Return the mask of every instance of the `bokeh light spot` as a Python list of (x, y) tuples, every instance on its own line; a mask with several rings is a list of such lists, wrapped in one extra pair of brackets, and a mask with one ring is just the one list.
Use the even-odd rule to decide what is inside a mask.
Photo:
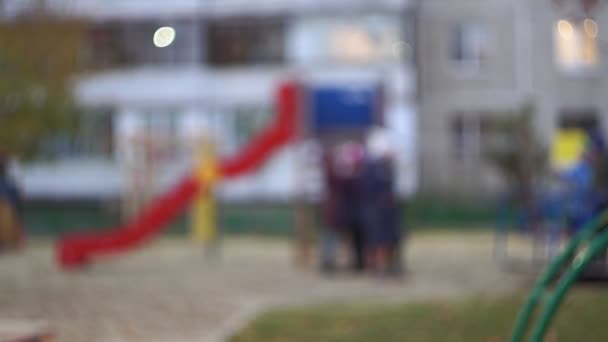
[(171, 45), (174, 40), (176, 35), (175, 30), (174, 28), (170, 27), (160, 27), (154, 34), (153, 41), (155, 46), (161, 48), (167, 47), (167, 46)]

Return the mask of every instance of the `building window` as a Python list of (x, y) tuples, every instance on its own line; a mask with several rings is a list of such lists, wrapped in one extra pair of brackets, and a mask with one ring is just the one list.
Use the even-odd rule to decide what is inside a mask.
[(285, 26), (283, 22), (279, 20), (235, 20), (229, 21), (223, 20), (223, 21), (210, 23), (207, 30), (207, 60), (209, 64), (216, 66), (231, 66), (249, 64), (275, 64), (284, 62), (285, 39), (284, 34), (285, 30)]
[(479, 128), (478, 121), (475, 117), (461, 113), (458, 113), (452, 117), (450, 125), (450, 141), (453, 159), (461, 160), (472, 159), (470, 158), (479, 154), (477, 152), (479, 143)]
[(126, 65), (128, 60), (124, 37), (124, 27), (113, 23), (106, 23), (93, 26), (89, 30), (88, 35), (80, 55), (81, 62), (85, 68), (102, 68), (122, 66)]
[(496, 119), (486, 112), (478, 112), (468, 113), (458, 112), (451, 118), (450, 129), (450, 141), (453, 158), (460, 161), (468, 161), (466, 160), (478, 161), (483, 157), (482, 154), (490, 147), (499, 147), (507, 143), (500, 132), (500, 128)]
[(450, 33), (449, 58), (455, 64), (459, 67), (476, 70), (480, 69), (488, 56), (488, 35), (485, 26), (476, 22), (458, 23), (453, 27)]
[(108, 109), (95, 109), (84, 112), (79, 116), (77, 124), (73, 132), (55, 136), (44, 142), (43, 154), (53, 158), (77, 158), (82, 157), (91, 158), (112, 158), (114, 148), (113, 111)]
[(256, 106), (252, 105), (250, 106), (241, 106), (234, 108), (234, 127), (237, 146), (244, 146), (256, 135), (260, 133), (272, 118), (272, 109), (264, 106)]
[(559, 20), (556, 24), (554, 29), (555, 43), (555, 56), (558, 66), (564, 70), (577, 70), (595, 66), (599, 60), (599, 54), (597, 36), (598, 38), (599, 30), (597, 23), (591, 19), (586, 19), (582, 21), (577, 21)]
[[(193, 21), (174, 21), (170, 22), (152, 21), (142, 21), (126, 22), (112, 21), (97, 24), (91, 27), (81, 55), (82, 63), (85, 67), (94, 68), (120, 67), (125, 66), (178, 64), (196, 63), (198, 59), (198, 50), (196, 46), (198, 30), (198, 25)], [(162, 26), (172, 26), (175, 31), (175, 40), (169, 45), (162, 48), (155, 46), (153, 39), (156, 31)]]
[(565, 109), (560, 111), (559, 122), (559, 127), (563, 129), (581, 129), (590, 132), (598, 130), (601, 126), (597, 110), (591, 109)]
[(106, 158), (111, 158), (114, 150), (113, 110), (97, 110), (85, 115), (81, 124), (81, 130), (79, 135), (79, 139), (81, 146), (81, 153), (84, 155), (100, 156)]
[(343, 63), (357, 64), (412, 62), (413, 54), (411, 31), (414, 21), (408, 21), (404, 23), (402, 18), (394, 15), (363, 14), (351, 17), (309, 17), (297, 18), (290, 22), (287, 52), (290, 60), (296, 63), (302, 64)]

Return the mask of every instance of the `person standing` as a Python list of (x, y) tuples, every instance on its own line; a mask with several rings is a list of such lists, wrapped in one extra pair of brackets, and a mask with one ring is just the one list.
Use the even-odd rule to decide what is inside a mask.
[(324, 195), (321, 210), (321, 215), (323, 223), (320, 240), (319, 253), (320, 251), (320, 270), (325, 273), (333, 273), (336, 269), (336, 262), (339, 234), (342, 230), (338, 218), (338, 199), (339, 195), (338, 182), (338, 177), (336, 173), (335, 154), (330, 148), (323, 152), (322, 159), (322, 164), (324, 184)]
[(21, 243), (23, 239), (22, 225), (23, 213), (23, 208), (21, 196), (14, 182), (10, 179), (8, 169), (8, 154), (0, 150), (0, 249), (18, 247)]
[(363, 204), (361, 188), (361, 172), (364, 150), (362, 145), (354, 141), (347, 141), (337, 146), (335, 153), (335, 187), (336, 191), (335, 196), (335, 217), (337, 224), (344, 233), (347, 234), (351, 249), (351, 267), (353, 271), (358, 272), (365, 270), (365, 247), (363, 216), (362, 215)]
[(380, 274), (400, 273), (400, 237), (398, 207), (395, 191), (395, 184), (394, 163), (389, 135), (383, 128), (376, 128), (370, 134), (367, 141), (367, 152), (362, 174), (362, 190), (365, 203), (363, 210), (368, 263), (371, 270)]

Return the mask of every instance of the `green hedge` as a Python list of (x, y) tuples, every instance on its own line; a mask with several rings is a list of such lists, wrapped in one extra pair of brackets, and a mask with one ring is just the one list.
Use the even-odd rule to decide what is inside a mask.
[[(28, 234), (34, 236), (48, 236), (52, 237), (75, 232), (103, 230), (120, 224), (121, 217), (118, 209), (96, 202), (35, 202), (25, 204), (25, 223)], [(274, 235), (282, 235), (289, 234), (292, 223), (293, 210), (288, 205), (258, 205), (254, 207), (241, 205), (231, 205), (229, 206), (221, 206), (219, 210), (219, 223), (223, 233), (254, 233)], [(189, 220), (187, 214), (182, 216), (168, 228), (167, 234), (185, 234), (188, 230)]]
[(460, 228), (464, 227), (471, 228), (490, 227), (496, 220), (496, 200), (457, 200), (430, 198), (416, 198), (405, 204), (405, 213), (406, 221), (412, 228), (421, 227), (454, 228)]
[[(65, 202), (40, 201), (27, 203), (25, 210), (25, 220), (28, 234), (35, 236), (57, 236), (72, 232), (101, 230), (118, 225), (121, 221), (118, 205), (90, 201), (82, 202)], [(412, 229), (433, 228), (470, 228), (491, 226), (494, 219), (493, 202), (454, 201), (425, 198), (418, 198), (403, 205), (406, 225)], [(232, 204), (230, 205), (221, 205), (219, 211), (219, 224), (223, 234), (291, 235), (295, 210), (292, 204)], [(168, 229), (168, 234), (185, 234), (188, 230), (188, 218), (185, 214)]]

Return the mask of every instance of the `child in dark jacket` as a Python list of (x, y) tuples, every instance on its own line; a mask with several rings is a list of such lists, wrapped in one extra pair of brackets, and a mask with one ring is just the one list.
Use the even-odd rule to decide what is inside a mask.
[(375, 130), (368, 140), (367, 155), (363, 170), (362, 181), (363, 196), (365, 203), (363, 211), (368, 261), (369, 267), (374, 271), (380, 273), (388, 273), (396, 269), (391, 267), (398, 262), (400, 238), (398, 205), (394, 188), (394, 165), (387, 134), (380, 130)]
[(362, 146), (354, 142), (343, 142), (332, 149), (330, 153), (325, 155), (324, 170), (326, 191), (323, 206), (323, 216), (325, 220), (325, 228), (321, 241), (321, 270), (326, 271), (332, 271), (335, 267), (335, 259), (338, 240), (340, 235), (347, 235), (351, 248), (351, 268), (356, 271), (363, 271), (365, 264), (365, 252), (361, 202), (360, 175), (363, 152)]

